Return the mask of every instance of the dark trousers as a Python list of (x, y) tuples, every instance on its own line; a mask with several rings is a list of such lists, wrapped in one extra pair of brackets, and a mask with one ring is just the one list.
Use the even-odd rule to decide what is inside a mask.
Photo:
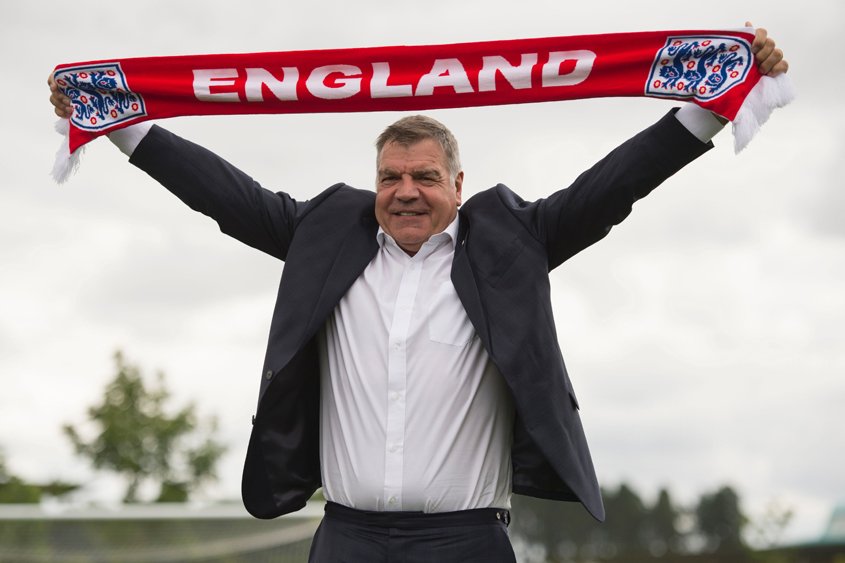
[(510, 515), (506, 510), (491, 508), (442, 513), (394, 512), (371, 512), (357, 510), (333, 503), (327, 503), (324, 517), (314, 537), (308, 563), (515, 563), (515, 555), (508, 536), (507, 525)]

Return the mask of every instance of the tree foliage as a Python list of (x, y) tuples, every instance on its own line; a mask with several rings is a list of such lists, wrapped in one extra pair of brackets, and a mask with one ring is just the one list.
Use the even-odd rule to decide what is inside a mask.
[(724, 486), (715, 492), (703, 495), (699, 501), (696, 511), (698, 530), (706, 541), (706, 551), (722, 553), (739, 552), (746, 550), (746, 546), (741, 534), (748, 521), (741, 510), (738, 494), (729, 486)]
[(9, 473), (5, 465), (5, 460), (0, 457), (0, 503), (36, 503), (40, 501), (41, 497), (41, 490), (36, 486), (25, 482), (20, 478)]
[(680, 514), (679, 509), (675, 506), (667, 489), (663, 488), (659, 492), (657, 500), (648, 513), (646, 523), (648, 550), (652, 555), (661, 556), (668, 553), (672, 554), (684, 551), (683, 540), (683, 535), (679, 528), (679, 522)]
[(124, 477), (127, 483), (123, 502), (138, 502), (139, 488), (145, 483), (157, 484), (159, 489), (157, 500), (175, 502), (187, 500), (189, 494), (205, 482), (216, 478), (216, 465), (225, 450), (224, 446), (213, 437), (216, 432), (216, 420), (199, 421), (192, 403), (171, 414), (166, 409), (170, 394), (165, 385), (164, 374), (159, 372), (156, 386), (147, 387), (138, 367), (127, 362), (119, 350), (114, 356), (116, 375), (107, 385), (101, 402), (88, 408), (88, 421), (93, 430), (91, 438), (85, 438), (82, 431), (69, 424), (64, 426), (64, 431), (78, 454), (88, 459), (96, 469), (112, 471)]
[(4, 457), (0, 453), (0, 503), (38, 503), (46, 496), (61, 497), (79, 488), (79, 485), (59, 481), (55, 481), (45, 484), (39, 484), (27, 482), (22, 478), (12, 474), (7, 468)]
[(748, 521), (741, 511), (739, 496), (731, 487), (723, 486), (714, 492), (702, 495), (696, 504), (689, 507), (679, 507), (674, 503), (668, 490), (662, 488), (653, 504), (646, 503), (632, 487), (624, 483), (614, 490), (602, 490), (607, 515), (605, 523), (598, 523), (577, 503), (551, 501), (515, 495), (513, 499), (513, 522), (511, 527), (513, 535), (533, 546), (543, 546), (548, 562), (635, 560), (639, 561), (655, 558), (671, 561), (692, 553), (711, 553), (719, 555), (742, 555), (747, 549), (743, 537), (743, 531)]
[(611, 546), (613, 552), (628, 553), (640, 553), (646, 551), (648, 547), (647, 537), (647, 520), (648, 510), (638, 494), (626, 484), (622, 483), (616, 491), (605, 495), (606, 520), (605, 525), (600, 528), (603, 532), (605, 541)]

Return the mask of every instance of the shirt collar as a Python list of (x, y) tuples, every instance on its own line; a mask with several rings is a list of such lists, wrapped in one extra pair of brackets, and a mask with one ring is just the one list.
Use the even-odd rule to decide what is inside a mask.
[[(433, 235), (425, 242), (420, 250), (422, 252), (424, 248), (429, 247), (436, 248), (447, 243), (451, 243), (451, 249), (454, 250), (459, 230), (459, 222), (460, 214), (458, 213), (450, 224), (441, 232)], [(379, 226), (376, 237), (380, 248), (384, 248), (386, 241), (396, 248), (400, 248), (394, 239)]]

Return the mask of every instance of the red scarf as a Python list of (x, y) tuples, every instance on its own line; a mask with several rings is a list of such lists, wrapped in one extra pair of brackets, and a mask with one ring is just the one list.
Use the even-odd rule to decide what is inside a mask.
[(68, 141), (58, 155), (54, 176), (59, 182), (69, 177), (78, 148), (101, 135), (140, 121), (190, 115), (388, 111), (405, 111), (536, 102), (601, 97), (642, 96), (693, 102), (734, 122), (737, 150), (742, 149), (773, 109), (791, 101), (791, 87), (786, 79), (761, 81), (751, 50), (753, 29), (627, 33), (482, 42), (429, 46), (408, 46), (284, 52), (115, 59), (59, 65), (53, 73), (58, 84), (71, 99), (75, 110), (69, 121)]

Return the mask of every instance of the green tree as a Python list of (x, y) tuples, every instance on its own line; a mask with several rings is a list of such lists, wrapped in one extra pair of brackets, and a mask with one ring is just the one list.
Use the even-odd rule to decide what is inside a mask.
[(145, 481), (159, 486), (157, 501), (178, 502), (187, 500), (189, 494), (205, 482), (216, 478), (216, 465), (225, 450), (224, 446), (213, 437), (216, 432), (216, 420), (200, 421), (196, 414), (194, 405), (190, 404), (170, 415), (164, 408), (171, 395), (165, 386), (164, 373), (159, 373), (156, 387), (146, 387), (139, 368), (127, 362), (120, 350), (114, 354), (116, 374), (113, 380), (107, 384), (102, 402), (88, 409), (88, 420), (95, 429), (93, 437), (86, 439), (72, 424), (64, 425), (64, 431), (79, 455), (89, 459), (95, 468), (112, 471), (124, 477), (127, 482), (123, 502), (137, 502), (140, 487)]
[(4, 457), (0, 453), (0, 503), (39, 503), (44, 496), (60, 497), (78, 489), (78, 485), (58, 481), (54, 481), (46, 484), (38, 484), (30, 483), (21, 478), (10, 473), (6, 466)]
[(546, 556), (546, 560), (550, 562), (580, 560), (595, 552), (594, 537), (601, 527), (578, 502), (563, 502), (518, 495), (513, 495), (512, 500), (512, 511), (511, 533), (514, 538), (519, 538), (530, 546), (543, 546)]
[(752, 541), (756, 546), (770, 549), (776, 547), (781, 543), (782, 535), (791, 521), (794, 515), (794, 510), (789, 506), (783, 504), (775, 500), (771, 500), (766, 506), (762, 515), (750, 523)]
[(659, 493), (656, 502), (650, 509), (647, 518), (647, 528), (648, 548), (652, 555), (659, 556), (666, 554), (676, 554), (682, 551), (683, 537), (678, 528), (679, 512), (672, 501), (669, 491), (663, 487)]
[(646, 531), (647, 519), (647, 511), (644, 504), (638, 494), (626, 483), (622, 483), (616, 491), (605, 495), (604, 499), (607, 516), (605, 523), (601, 530), (610, 549), (605, 551), (616, 554), (640, 554), (647, 549)]
[(41, 498), (41, 491), (37, 486), (26, 483), (20, 478), (9, 473), (5, 465), (5, 460), (0, 456), (0, 503), (38, 503)]
[(709, 552), (726, 553), (733, 553), (744, 552), (747, 548), (742, 536), (743, 529), (748, 522), (740, 507), (739, 496), (730, 486), (724, 486), (714, 493), (702, 495), (696, 509), (697, 529), (705, 541), (705, 550)]

